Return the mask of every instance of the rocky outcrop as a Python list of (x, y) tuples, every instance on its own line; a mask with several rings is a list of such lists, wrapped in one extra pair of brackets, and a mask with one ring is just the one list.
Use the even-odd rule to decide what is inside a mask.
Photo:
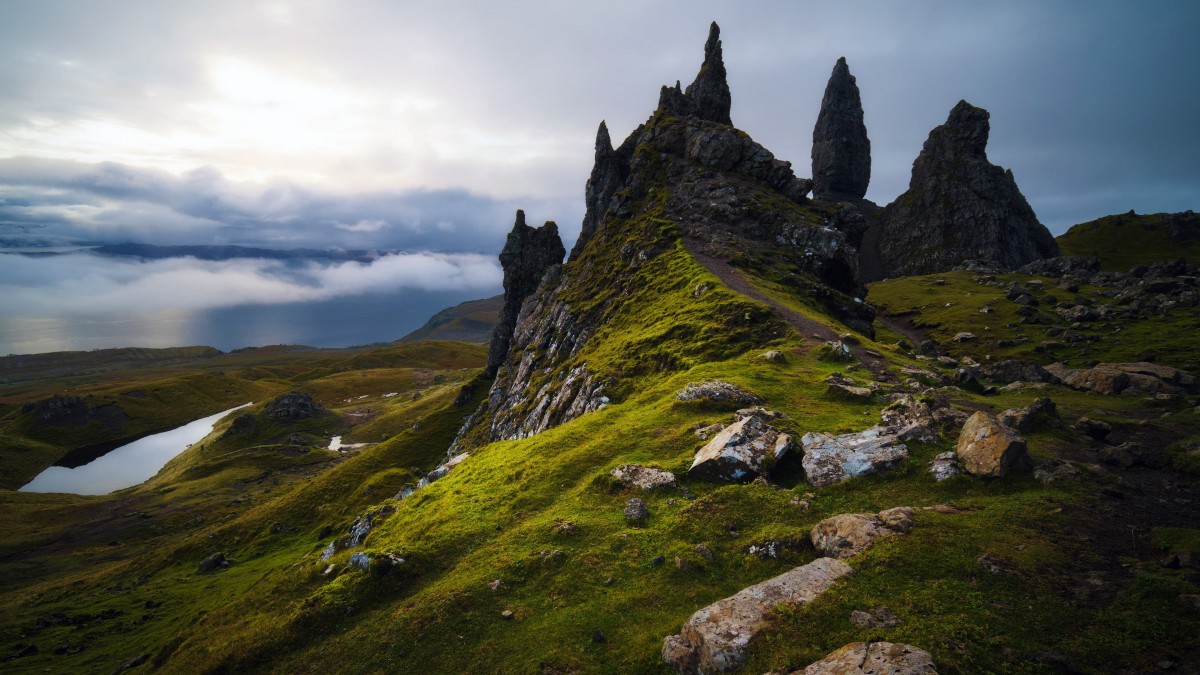
[(964, 425), (957, 444), (956, 453), (965, 471), (975, 476), (992, 478), (1005, 476), (1010, 473), (1031, 471), (1033, 467), (1024, 439), (1016, 431), (980, 410), (973, 414)]
[(593, 168), (585, 187), (585, 214), (580, 234), (570, 254), (570, 260), (575, 260), (596, 232), (616, 193), (623, 186), (628, 168), (628, 162), (622, 162), (613, 148), (605, 121), (600, 122), (595, 143), (595, 156)]
[(536, 229), (526, 225), (524, 211), (518, 209), (514, 226), (499, 257), (504, 273), (504, 304), (491, 340), (485, 376), (492, 377), (507, 357), (513, 334), (523, 303), (536, 290), (548, 268), (562, 263), (565, 251), (554, 222), (548, 221), (541, 227)]
[(286, 421), (293, 421), (305, 419), (314, 419), (332, 413), (314, 400), (311, 394), (303, 392), (290, 392), (277, 397), (265, 405), (265, 412), (269, 417)]
[(1129, 363), (1101, 363), (1087, 369), (1072, 369), (1059, 362), (1047, 367), (1047, 371), (1060, 379), (1063, 384), (1075, 389), (1107, 394), (1179, 394), (1196, 393), (1200, 388), (1195, 378), (1185, 371), (1167, 366), (1143, 362)]
[(690, 477), (713, 482), (747, 482), (769, 473), (777, 461), (783, 457), (792, 447), (792, 439), (788, 434), (778, 431), (767, 422), (767, 416), (753, 411), (724, 429), (696, 453), (693, 463), (687, 472)]
[(854, 572), (847, 564), (832, 558), (820, 558), (810, 563), (748, 588), (695, 612), (683, 626), (680, 634), (667, 637), (664, 641), (662, 653), (664, 662), (679, 674), (730, 672), (744, 665), (748, 643), (769, 624), (770, 613), (777, 605), (798, 606), (810, 602), (843, 577)]
[(834, 558), (848, 558), (867, 550), (878, 538), (908, 532), (913, 525), (913, 510), (908, 507), (898, 507), (875, 514), (852, 513), (836, 515), (818, 522), (814, 527), (810, 535), (813, 544), (819, 554)]
[(863, 109), (855, 77), (851, 75), (845, 58), (841, 56), (836, 63), (826, 87), (816, 125), (813, 132), (812, 159), (813, 193), (816, 198), (858, 200), (865, 196), (869, 182), (871, 165), (870, 144), (863, 119)]
[(801, 440), (804, 452), (802, 461), (807, 482), (814, 487), (823, 487), (855, 477), (876, 473), (891, 467), (908, 456), (907, 448), (889, 428), (878, 426), (860, 432), (835, 436), (826, 433), (814, 432), (806, 433)]
[(858, 642), (847, 645), (802, 670), (794, 672), (790, 675), (938, 675), (931, 653), (904, 643), (879, 642)]
[(883, 278), (949, 271), (965, 260), (980, 259), (992, 260), (1006, 268), (1016, 268), (1041, 258), (1058, 256), (1059, 247), (1045, 226), (1041, 225), (1018, 189), (1012, 173), (988, 162), (985, 150), (989, 133), (989, 112), (961, 100), (952, 110), (945, 124), (933, 129), (913, 166), (909, 190), (877, 214), (873, 228), (878, 229), (878, 254)]
[(723, 381), (716, 380), (699, 383), (690, 383), (676, 394), (676, 399), (683, 402), (699, 401), (722, 404), (738, 405), (742, 406), (759, 404), (763, 402), (761, 398), (742, 388)]

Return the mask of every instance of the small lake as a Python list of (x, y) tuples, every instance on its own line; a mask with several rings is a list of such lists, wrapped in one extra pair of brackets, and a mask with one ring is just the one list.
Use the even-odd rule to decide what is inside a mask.
[(74, 468), (54, 466), (48, 468), (19, 490), (25, 492), (52, 492), (91, 495), (101, 495), (142, 483), (155, 475), (165, 464), (192, 444), (207, 436), (219, 420), (229, 413), (252, 404), (248, 403), (195, 421), (172, 430), (148, 436), (115, 449), (85, 465)]

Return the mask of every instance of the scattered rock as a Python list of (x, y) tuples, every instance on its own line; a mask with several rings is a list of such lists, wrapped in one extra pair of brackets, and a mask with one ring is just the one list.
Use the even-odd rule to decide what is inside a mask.
[(949, 451), (947, 452), (938, 454), (929, 464), (929, 470), (935, 481), (940, 482), (964, 472), (955, 451)]
[(198, 568), (198, 573), (206, 573), (228, 566), (230, 562), (223, 553), (213, 553), (202, 560)]
[(976, 562), (989, 573), (996, 576), (1009, 575), (1013, 575), (1017, 572), (1006, 562), (988, 553), (984, 553), (977, 557)]
[(1049, 398), (1041, 397), (1034, 400), (1028, 407), (1006, 410), (999, 415), (999, 422), (1021, 432), (1028, 433), (1040, 428), (1061, 426), (1061, 420), (1057, 411), (1056, 404)]
[(753, 414), (739, 420), (723, 430), (698, 452), (687, 474), (693, 478), (709, 481), (725, 481), (748, 482), (759, 476), (769, 473), (775, 464), (792, 446), (791, 437), (768, 424), (761, 415)]
[(855, 477), (871, 474), (887, 469), (908, 456), (907, 447), (886, 427), (876, 426), (861, 432), (835, 436), (826, 433), (812, 432), (805, 434), (801, 441), (804, 451), (802, 462), (805, 470), (807, 482), (815, 487), (823, 487)]
[(649, 511), (646, 504), (642, 499), (634, 498), (628, 501), (623, 512), (626, 518), (636, 523), (644, 522), (649, 517)]
[(610, 475), (618, 481), (626, 485), (645, 491), (652, 491), (659, 488), (676, 486), (676, 478), (673, 473), (653, 467), (631, 464), (625, 464), (619, 466), (611, 471)]
[(796, 671), (793, 675), (938, 675), (931, 653), (906, 644), (885, 642), (858, 642), (847, 645), (800, 671)]
[(1073, 478), (1079, 476), (1079, 471), (1072, 463), (1061, 460), (1052, 460), (1035, 469), (1034, 474), (1035, 479), (1044, 484), (1050, 484), (1060, 480), (1064, 480)]
[(1078, 418), (1075, 428), (1091, 438), (1100, 441), (1104, 441), (1112, 430), (1111, 425), (1105, 422), (1097, 420), (1093, 420), (1085, 416)]
[(855, 625), (860, 628), (892, 628), (897, 626), (901, 623), (900, 619), (885, 607), (875, 607), (871, 613), (860, 610), (856, 610), (852, 612), (850, 620)]
[(350, 566), (367, 571), (370, 569), (371, 561), (370, 556), (364, 552), (357, 552), (351, 555), (348, 562)]
[(981, 477), (1000, 477), (1012, 473), (1032, 470), (1032, 462), (1023, 438), (1014, 430), (1002, 424), (994, 418), (981, 411), (975, 413), (967, 420), (959, 437), (956, 452), (963, 467), (970, 474)]
[(695, 553), (705, 560), (710, 562), (714, 559), (714, 555), (710, 549), (704, 544), (697, 544), (694, 548)]
[(837, 558), (846, 558), (856, 555), (871, 546), (878, 537), (907, 532), (913, 526), (913, 509), (906, 507), (899, 507), (874, 514), (840, 514), (818, 522), (814, 527), (810, 536), (814, 546), (821, 555)]
[(955, 334), (952, 339), (953, 341), (961, 343), (966, 342), (973, 341), (977, 339), (975, 334), (968, 332), (964, 331)]
[(874, 393), (870, 388), (865, 387), (861, 387), (838, 383), (828, 383), (826, 393), (831, 397), (844, 400), (853, 401), (865, 401), (869, 400), (873, 397)]
[(1025, 382), (1044, 382), (1054, 384), (1059, 383), (1059, 379), (1036, 362), (1012, 359), (1008, 359), (982, 366), (980, 372), (987, 379), (1002, 383)]
[(820, 346), (817, 353), (818, 359), (823, 361), (846, 362), (851, 362), (855, 360), (854, 355), (847, 344), (839, 340), (827, 342)]
[(854, 572), (845, 562), (830, 558), (821, 558), (748, 588), (695, 612), (685, 623), (679, 635), (668, 636), (663, 642), (662, 660), (679, 674), (726, 672), (740, 668), (745, 661), (747, 645), (769, 622), (769, 617), (774, 607), (781, 604), (795, 606), (809, 602), (825, 591), (837, 580)]
[(514, 612), (506, 609), (501, 612), (501, 618), (505, 620), (510, 620), (514, 618)]
[(716, 423), (707, 426), (703, 426), (694, 430), (695, 435), (702, 440), (706, 440), (716, 433), (718, 433), (725, 428), (725, 425), (720, 423)]
[(761, 398), (735, 385), (721, 381), (708, 381), (708, 382), (689, 384), (676, 394), (676, 398), (681, 401), (703, 401), (715, 403), (743, 405), (756, 405), (764, 402)]
[(1127, 391), (1145, 394), (1184, 394), (1197, 392), (1197, 381), (1188, 373), (1178, 369), (1145, 362), (1129, 363), (1101, 363), (1087, 369), (1072, 369), (1059, 362), (1046, 367), (1048, 371), (1059, 378), (1063, 384), (1079, 390), (1093, 391), (1103, 394), (1119, 394)]
[(762, 354), (757, 357), (772, 363), (782, 363), (786, 361), (785, 355), (780, 350), (770, 350)]

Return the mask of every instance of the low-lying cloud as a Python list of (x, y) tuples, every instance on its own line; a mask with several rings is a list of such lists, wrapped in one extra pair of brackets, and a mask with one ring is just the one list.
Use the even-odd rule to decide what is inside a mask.
[(257, 259), (211, 261), (183, 258), (144, 261), (132, 258), (112, 258), (83, 253), (34, 258), (7, 253), (0, 268), (0, 316), (57, 316), (136, 312), (147, 314), (167, 310), (202, 310), (238, 306), (312, 302), (371, 293), (402, 293), (406, 291), (476, 291), (481, 298), (499, 291), (502, 274), (494, 256), (466, 253), (455, 254), (420, 252), (388, 254), (369, 263), (353, 262), (330, 263), (310, 261), (299, 263)]

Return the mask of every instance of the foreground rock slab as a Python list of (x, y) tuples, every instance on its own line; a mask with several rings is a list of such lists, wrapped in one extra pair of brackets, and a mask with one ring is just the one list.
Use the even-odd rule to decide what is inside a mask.
[(663, 661), (681, 675), (733, 671), (744, 664), (749, 641), (769, 624), (768, 617), (773, 607), (780, 604), (797, 606), (812, 601), (839, 579), (854, 572), (848, 564), (832, 558), (820, 558), (810, 563), (748, 588), (695, 612), (684, 625), (680, 634), (667, 637), (663, 645)]
[(847, 645), (800, 671), (794, 671), (791, 675), (935, 675), (937, 671), (931, 654), (919, 648), (904, 644), (885, 642), (858, 642)]
[(887, 469), (908, 456), (908, 449), (889, 428), (878, 426), (861, 432), (836, 436), (819, 432), (811, 432), (804, 435), (801, 441), (804, 449), (803, 464), (808, 484), (820, 488), (855, 477), (874, 473)]
[(995, 418), (981, 411), (973, 414), (964, 425), (957, 444), (956, 453), (965, 471), (979, 477), (1000, 477), (1016, 472), (1032, 471), (1033, 465), (1024, 440), (1017, 431), (1001, 423)]
[(633, 464), (623, 464), (612, 470), (610, 474), (613, 478), (625, 485), (645, 491), (652, 491), (659, 488), (676, 486), (676, 477), (671, 472), (653, 467)]

